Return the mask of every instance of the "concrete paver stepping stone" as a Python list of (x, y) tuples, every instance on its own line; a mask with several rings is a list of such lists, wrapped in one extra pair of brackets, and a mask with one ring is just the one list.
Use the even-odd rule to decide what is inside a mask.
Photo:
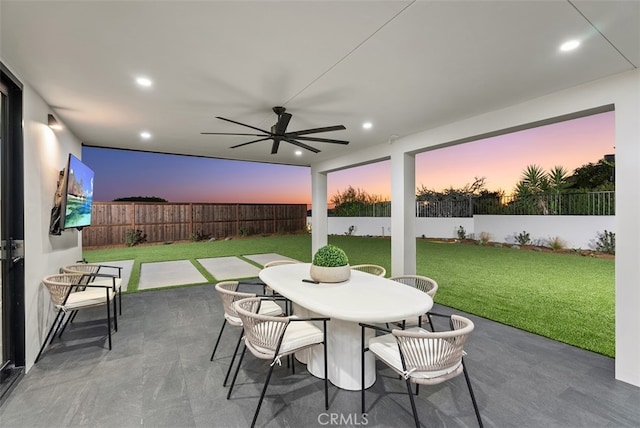
[(182, 260), (180, 261), (175, 261), (148, 263), (142, 263), (138, 288), (141, 290), (188, 284), (207, 283), (208, 281), (195, 267), (189, 260)]
[(264, 266), (266, 263), (278, 260), (286, 260), (299, 261), (286, 256), (275, 253), (264, 253), (265, 254), (242, 255), (246, 258), (260, 264), (260, 265)]
[(202, 266), (218, 280), (223, 280), (241, 278), (257, 277), (260, 269), (254, 265), (235, 256), (228, 257), (219, 257), (213, 258), (197, 259)]

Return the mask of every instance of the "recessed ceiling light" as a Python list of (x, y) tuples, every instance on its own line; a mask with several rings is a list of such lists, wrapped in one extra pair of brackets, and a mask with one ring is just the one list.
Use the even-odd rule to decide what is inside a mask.
[(149, 78), (145, 77), (138, 77), (137, 79), (136, 77), (136, 82), (139, 86), (144, 87), (148, 87), (152, 86), (152, 82)]
[(145, 131), (144, 131), (140, 133), (140, 137), (145, 140), (147, 140), (151, 138), (151, 134), (149, 132)]
[(563, 43), (560, 47), (560, 51), (567, 52), (573, 50), (580, 46), (580, 41), (575, 39)]
[(367, 122), (363, 123), (362, 127), (365, 129), (371, 129), (372, 127), (372, 123), (370, 122)]
[(300, 156), (302, 155), (302, 151), (300, 150), (296, 150), (295, 153), (296, 156)]

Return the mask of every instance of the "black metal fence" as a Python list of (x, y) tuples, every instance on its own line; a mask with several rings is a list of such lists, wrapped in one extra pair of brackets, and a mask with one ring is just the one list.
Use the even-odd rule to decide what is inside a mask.
[[(525, 196), (512, 195), (495, 198), (482, 197), (444, 198), (429, 200), (416, 201), (416, 217), (471, 217), (475, 215), (573, 215), (606, 216), (615, 215), (615, 191), (549, 194)], [(339, 217), (391, 217), (391, 201), (372, 204), (364, 204), (352, 203), (347, 207), (338, 207), (333, 211), (333, 215)]]

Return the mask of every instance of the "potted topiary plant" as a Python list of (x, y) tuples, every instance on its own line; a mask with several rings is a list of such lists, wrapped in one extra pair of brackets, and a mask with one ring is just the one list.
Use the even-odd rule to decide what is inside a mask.
[(334, 283), (346, 281), (350, 278), (351, 270), (346, 253), (342, 249), (330, 244), (319, 248), (314, 255), (310, 271), (311, 278), (317, 281), (322, 282)]

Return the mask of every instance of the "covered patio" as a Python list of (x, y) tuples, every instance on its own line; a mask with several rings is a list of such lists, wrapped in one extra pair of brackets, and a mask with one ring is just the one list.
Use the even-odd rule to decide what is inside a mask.
[[(469, 364), (488, 426), (632, 426), (640, 421), (637, 408), (640, 379), (640, 225), (637, 220), (640, 173), (640, 2), (560, 0), (544, 2), (417, 1), (329, 2), (0, 2), (0, 62), (2, 74), (2, 237), (23, 240), (24, 256), (3, 260), (2, 279), (4, 332), (1, 364), (26, 374), (0, 409), (3, 425), (116, 425), (165, 425), (204, 426), (214, 418), (223, 425), (245, 425), (256, 394), (255, 384), (246, 380), (228, 406), (220, 383), (225, 361), (205, 358), (222, 313), (211, 286), (128, 295), (114, 351), (85, 346), (62, 348), (33, 365), (54, 312), (41, 278), (83, 257), (81, 232), (71, 229), (58, 236), (49, 235), (49, 218), (59, 173), (70, 153), (79, 156), (85, 146), (297, 165), (310, 168), (312, 207), (326, 207), (328, 173), (388, 159), (391, 165), (391, 275), (416, 273), (415, 222), (415, 154), (605, 111), (615, 111), (616, 199), (616, 359), (611, 360), (480, 319), (469, 347)], [(320, 425), (315, 397), (319, 390), (314, 380), (297, 374), (305, 388), (291, 393), (282, 377), (282, 398), (268, 399), (262, 422), (273, 426)], [(303, 139), (320, 153), (274, 138), (232, 148), (250, 140), (201, 132), (235, 133), (272, 128), (276, 106), (285, 106), (293, 115), (288, 130), (311, 129), (341, 124), (346, 130), (325, 135), (349, 141), (349, 146)], [(464, 388), (455, 383), (420, 393), (424, 424), (474, 426)], [(399, 418), (411, 425), (404, 395), (389, 395), (372, 407), (369, 425), (397, 426)], [(327, 215), (325, 209), (313, 209), (313, 251), (327, 243)], [(331, 412), (357, 413), (357, 397), (333, 389)], [(386, 391), (403, 390), (391, 375), (375, 385), (368, 403)], [(567, 40), (580, 40), (580, 48), (567, 54), (558, 47)], [(47, 127), (49, 115), (64, 127), (59, 131)], [(136, 86), (139, 77), (151, 78), (152, 86)], [(373, 122), (370, 131), (362, 128), (363, 121)]]
[[(18, 427), (85, 426), (116, 427), (148, 426), (155, 427), (244, 427), (250, 424), (269, 363), (247, 356), (231, 400), (226, 399), (227, 390), (222, 384), (235, 344), (235, 332), (225, 332), (213, 363), (208, 360), (224, 313), (212, 284), (175, 289), (125, 295), (120, 330), (115, 336), (113, 351), (107, 351), (102, 330), (94, 320), (101, 314), (88, 312), (81, 315), (62, 341), (56, 340), (40, 361), (22, 380), (0, 410), (0, 423), (4, 426)], [(640, 418), (640, 389), (613, 379), (614, 366), (612, 359), (470, 315), (477, 328), (466, 345), (468, 368), (485, 427), (636, 427)], [(378, 380), (366, 393), (366, 417), (360, 414), (360, 393), (329, 386), (329, 412), (323, 409), (323, 382), (310, 375), (299, 362), (294, 376), (284, 365), (275, 369), (257, 426), (274, 427), (347, 426), (397, 427), (414, 425), (405, 385), (394, 373), (378, 362)], [(416, 403), (424, 426), (474, 427), (477, 423), (463, 375), (451, 381), (432, 387), (421, 387)], [(436, 305), (437, 312), (452, 313), (449, 308)]]

